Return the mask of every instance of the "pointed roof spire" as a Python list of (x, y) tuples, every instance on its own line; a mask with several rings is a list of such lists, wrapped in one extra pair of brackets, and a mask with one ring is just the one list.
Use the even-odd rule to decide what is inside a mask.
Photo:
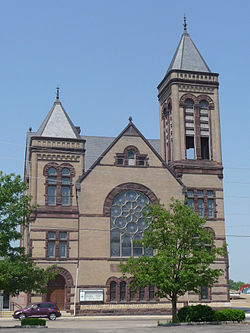
[(183, 70), (203, 72), (211, 72), (208, 66), (195, 45), (188, 33), (187, 30), (186, 16), (184, 14), (184, 31), (180, 41), (173, 58), (168, 69), (167, 73), (172, 70)]
[(57, 86), (56, 91), (56, 101), (59, 101), (59, 90), (60, 90), (59, 86)]
[(37, 136), (48, 137), (54, 137), (67, 138), (80, 139), (80, 136), (68, 115), (64, 109), (59, 99), (59, 87), (57, 87), (56, 101), (55, 101), (53, 106), (46, 117), (36, 134)]
[(187, 25), (186, 20), (186, 16), (184, 13), (184, 25), (183, 23), (184, 28), (184, 32), (187, 32)]

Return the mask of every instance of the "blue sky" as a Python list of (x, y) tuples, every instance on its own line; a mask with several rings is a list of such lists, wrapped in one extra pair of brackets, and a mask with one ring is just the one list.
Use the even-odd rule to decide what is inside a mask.
[(250, 121), (249, 102), (249, 18), (250, 4), (249, 0), (172, 1), (164, 0), (70, 0), (9, 0), (0, 2), (1, 81), (0, 168), (6, 173), (13, 172), (23, 174), (25, 135), (30, 126), (36, 131), (50, 109), (55, 99), (56, 85), (60, 86), (61, 101), (75, 125), (80, 125), (84, 135), (117, 136), (126, 125), (131, 114), (135, 124), (147, 138), (159, 138), (159, 122), (157, 92), (157, 86), (165, 74), (183, 31), (183, 14), (187, 16), (188, 31), (211, 70), (220, 73), (220, 102), (224, 172), (226, 229), (230, 261), (230, 278), (250, 283), (250, 267), (248, 257), (250, 250), (250, 142), (249, 125)]

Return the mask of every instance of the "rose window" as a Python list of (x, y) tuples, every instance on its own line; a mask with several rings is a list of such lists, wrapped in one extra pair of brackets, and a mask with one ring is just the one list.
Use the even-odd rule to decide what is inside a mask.
[(145, 211), (146, 207), (150, 202), (147, 196), (141, 192), (134, 190), (128, 190), (122, 192), (115, 197), (112, 203), (111, 210), (111, 218), (110, 225), (111, 233), (110, 237), (111, 241), (111, 257), (123, 257), (147, 255), (152, 255), (152, 251), (148, 249), (144, 249), (132, 241), (141, 239), (144, 231), (148, 226), (147, 218), (143, 216), (143, 211)]

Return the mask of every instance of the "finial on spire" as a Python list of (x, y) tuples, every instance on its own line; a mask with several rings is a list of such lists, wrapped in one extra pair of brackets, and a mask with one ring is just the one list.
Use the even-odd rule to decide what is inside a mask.
[(56, 100), (59, 100), (59, 89), (60, 89), (58, 85), (56, 89), (57, 90), (56, 95)]
[(184, 25), (183, 23), (184, 28), (184, 32), (188, 31), (187, 30), (186, 16), (184, 13)]
[(130, 115), (129, 120), (129, 122), (132, 122), (132, 117)]

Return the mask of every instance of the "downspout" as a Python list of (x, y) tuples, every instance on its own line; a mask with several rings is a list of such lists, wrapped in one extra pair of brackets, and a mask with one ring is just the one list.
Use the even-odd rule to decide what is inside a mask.
[(80, 243), (79, 245), (80, 237), (80, 221), (79, 208), (78, 195), (78, 191), (80, 191), (80, 187), (78, 183), (77, 182), (75, 187), (76, 191), (76, 201), (78, 213), (78, 241), (77, 258), (76, 276), (75, 284), (74, 299), (74, 314), (72, 315), (76, 316), (76, 302), (77, 290), (78, 282), (79, 266), (80, 248)]

